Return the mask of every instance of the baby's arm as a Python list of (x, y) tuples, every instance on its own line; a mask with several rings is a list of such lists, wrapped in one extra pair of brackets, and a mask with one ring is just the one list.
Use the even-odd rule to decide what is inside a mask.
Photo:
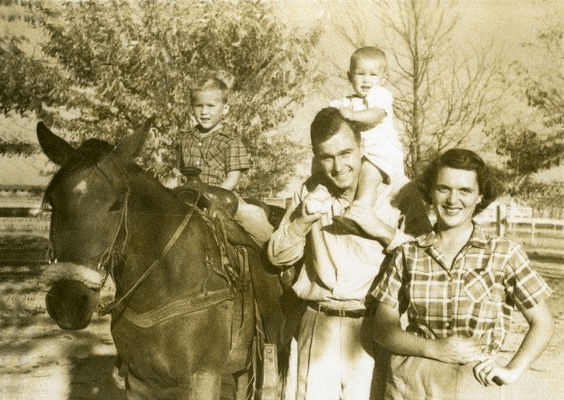
[(374, 107), (363, 110), (354, 111), (349, 108), (340, 108), (339, 110), (341, 114), (345, 119), (359, 124), (361, 129), (364, 130), (373, 128), (383, 121), (387, 114), (385, 110), (378, 107)]

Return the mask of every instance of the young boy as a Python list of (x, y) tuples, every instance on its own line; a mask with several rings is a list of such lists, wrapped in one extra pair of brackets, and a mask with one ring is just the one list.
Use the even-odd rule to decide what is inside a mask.
[[(243, 172), (249, 169), (251, 165), (249, 155), (243, 143), (226, 131), (222, 123), (223, 119), (229, 111), (228, 101), (228, 87), (225, 82), (213, 76), (191, 90), (191, 107), (197, 125), (186, 133), (180, 144), (178, 154), (178, 163), (180, 172), (186, 176), (193, 177), (196, 171), (200, 172), (199, 176), (202, 182), (211, 186), (216, 186), (230, 191), (234, 190)], [(237, 196), (221, 196), (232, 197), (231, 203), (235, 208), (234, 218), (251, 236), (260, 246), (269, 239), (273, 229), (269, 223), (266, 214), (262, 208), (247, 203)]]
[(404, 154), (402, 146), (394, 126), (393, 115), (393, 97), (390, 91), (384, 87), (386, 81), (387, 65), (384, 52), (376, 47), (364, 47), (355, 51), (351, 57), (348, 77), (355, 93), (342, 99), (330, 102), (330, 106), (338, 108), (343, 118), (353, 123), (361, 133), (364, 149), (364, 157), (355, 198), (348, 210), (341, 216), (337, 216), (333, 219), (351, 231), (357, 231), (358, 227), (352, 216), (354, 207), (358, 211), (372, 206), (376, 201), (380, 183), (385, 182), (397, 190), (408, 182), (404, 172)]
[(186, 133), (181, 142), (178, 163), (181, 174), (187, 175), (191, 174), (190, 168), (195, 167), (201, 169), (200, 180), (209, 185), (218, 186), (231, 191), (235, 188), (242, 173), (251, 167), (250, 158), (243, 143), (226, 131), (222, 123), (223, 118), (230, 111), (227, 103), (228, 95), (228, 86), (221, 80), (215, 77), (206, 80), (196, 88), (191, 91), (191, 108), (197, 125)]

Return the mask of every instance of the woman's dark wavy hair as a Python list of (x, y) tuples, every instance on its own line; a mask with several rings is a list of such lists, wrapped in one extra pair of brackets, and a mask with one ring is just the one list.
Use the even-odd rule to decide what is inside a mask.
[(482, 211), (497, 198), (499, 186), (491, 170), (479, 155), (470, 150), (458, 148), (454, 148), (446, 151), (441, 155), (434, 159), (417, 179), (416, 183), (424, 198), (431, 205), (431, 193), (439, 171), (441, 168), (446, 167), (471, 171), (476, 171), (477, 179), (480, 193), (483, 197), (481, 202), (477, 205), (475, 210), (474, 215)]

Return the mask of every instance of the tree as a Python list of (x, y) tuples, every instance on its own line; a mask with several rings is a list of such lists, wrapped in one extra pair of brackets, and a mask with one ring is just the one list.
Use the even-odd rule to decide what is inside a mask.
[(407, 172), (412, 175), (428, 160), (446, 149), (468, 143), (468, 138), (481, 128), (487, 114), (494, 111), (498, 96), (493, 89), (500, 57), (490, 49), (474, 49), (465, 44), (454, 43), (454, 35), (459, 19), (456, 9), (456, 2), (446, 2), (438, 0), (399, 0), (395, 1), (375, 1), (356, 3), (351, 1), (347, 2), (349, 28), (337, 21), (338, 30), (346, 41), (355, 47), (372, 44), (369, 34), (374, 34), (365, 27), (381, 27), (379, 38), (384, 36), (391, 72), (391, 81), (395, 90), (395, 116), (404, 133)]
[[(52, 104), (51, 93), (58, 84), (56, 72), (48, 61), (38, 57), (39, 51), (38, 47), (32, 44), (30, 39), (16, 30), (10, 30), (18, 25), (24, 25), (30, 22), (32, 18), (30, 12), (23, 7), (16, 5), (14, 1), (2, 1), (0, 5), (8, 7), (5, 12), (0, 13), (0, 20), (4, 28), (0, 36), (0, 113), (4, 115), (33, 113), (42, 116), (43, 106)], [(37, 146), (28, 142), (0, 137), (0, 154), (20, 154), (29, 155), (39, 150)]]
[(203, 75), (211, 72), (223, 75), (231, 83), (230, 112), (226, 123), (246, 144), (255, 162), (243, 183), (243, 189), (257, 195), (280, 189), (293, 169), (294, 161), (283, 152), (284, 148), (299, 148), (284, 138), (275, 138), (275, 147), (265, 134), (289, 118), (304, 96), (320, 80), (309, 57), (319, 38), (320, 31), (302, 32), (292, 30), (274, 17), (270, 5), (259, 0), (223, 1), (206, 2), (190, 0), (176, 2), (111, 0), (104, 2), (93, 1), (32, 4), (34, 22), (48, 34), (42, 51), (57, 62), (57, 86), (51, 89), (50, 97), (57, 100), (47, 111), (50, 124), (67, 132), (75, 142), (93, 136), (115, 142), (142, 119), (150, 115), (156, 116), (155, 126), (142, 162), (164, 180), (171, 177), (175, 158), (172, 149), (182, 132), (190, 126), (189, 91), (192, 84)]
[[(532, 175), (539, 171), (560, 165), (564, 159), (564, 77), (561, 67), (561, 58), (564, 51), (564, 25), (559, 18), (555, 24), (549, 23), (530, 40), (522, 43), (523, 53), (527, 55), (525, 59), (513, 61), (504, 72), (504, 90), (507, 102), (513, 103), (513, 108), (506, 107), (510, 114), (496, 120), (489, 129), (490, 134), (497, 142), (497, 153), (504, 158), (503, 175), (511, 194), (541, 205), (549, 198), (545, 193), (553, 190), (542, 190), (531, 179)], [(561, 200), (561, 190), (556, 190), (553, 194), (557, 193)]]

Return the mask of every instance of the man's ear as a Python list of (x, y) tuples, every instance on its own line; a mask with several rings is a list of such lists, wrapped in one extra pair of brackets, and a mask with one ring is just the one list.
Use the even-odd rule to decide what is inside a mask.
[(225, 117), (228, 113), (230, 109), (230, 108), (229, 104), (224, 104), (223, 107), (222, 111), (222, 115)]
[(350, 70), (348, 70), (347, 73), (347, 77), (350, 83), (351, 82), (352, 84), (352, 75)]

